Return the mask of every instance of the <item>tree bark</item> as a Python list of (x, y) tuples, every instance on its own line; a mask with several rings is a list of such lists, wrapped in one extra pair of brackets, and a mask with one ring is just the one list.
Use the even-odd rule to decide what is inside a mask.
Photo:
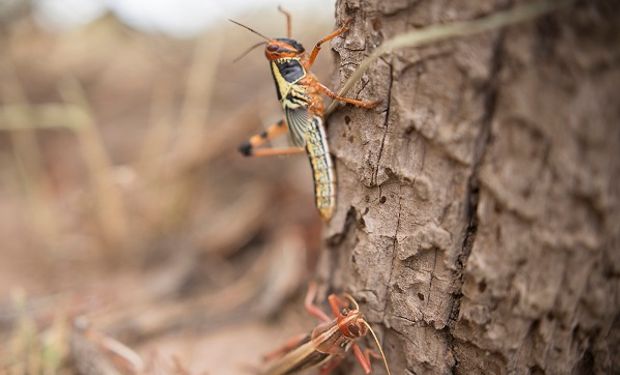
[[(368, 320), (379, 331), (393, 374), (583, 374), (620, 372), (620, 209), (620, 97), (620, 54), (617, 38), (620, 33), (620, 6), (611, 1), (584, 1), (534, 21), (477, 36), (433, 44), (424, 48), (399, 50), (378, 60), (348, 95), (366, 100), (383, 99), (383, 104), (373, 111), (341, 106), (329, 119), (329, 139), (336, 163), (338, 183), (337, 212), (327, 228), (326, 247), (318, 269), (326, 289), (349, 290), (359, 300)], [(339, 87), (361, 61), (383, 41), (414, 28), (479, 17), (525, 1), (338, 0), (336, 10), (338, 24), (352, 18), (351, 30), (333, 43), (340, 69), (334, 87)], [(349, 363), (343, 373), (362, 374), (360, 367)], [(376, 374), (386, 373), (375, 361)]]

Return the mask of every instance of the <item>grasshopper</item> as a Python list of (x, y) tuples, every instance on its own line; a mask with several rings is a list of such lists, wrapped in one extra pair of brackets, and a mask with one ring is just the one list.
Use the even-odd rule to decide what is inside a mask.
[[(229, 20), (266, 40), (254, 45), (246, 52), (241, 57), (260, 45), (265, 45), (265, 55), (270, 65), (271, 74), (276, 86), (276, 92), (286, 118), (267, 128), (267, 130), (250, 138), (239, 147), (239, 151), (246, 156), (267, 156), (292, 154), (306, 152), (311, 165), (314, 184), (315, 202), (321, 217), (326, 221), (330, 220), (335, 209), (336, 181), (333, 164), (328, 147), (324, 122), (325, 107), (321, 95), (325, 95), (335, 100), (368, 109), (374, 108), (380, 101), (370, 102), (340, 96), (319, 82), (310, 70), (323, 44), (348, 31), (349, 22), (317, 42), (309, 56), (306, 56), (304, 47), (297, 41), (291, 38), (291, 15), (279, 6), (279, 11), (285, 15), (287, 20), (287, 38), (269, 38), (245, 25), (232, 20)], [(268, 141), (287, 132), (293, 147), (276, 149), (272, 148), (255, 149)]]
[(388, 375), (391, 375), (384, 353), (377, 337), (369, 324), (359, 310), (359, 306), (353, 297), (348, 294), (331, 294), (328, 298), (330, 307), (335, 319), (331, 319), (319, 308), (313, 303), (316, 293), (316, 284), (311, 282), (305, 300), (305, 306), (309, 313), (323, 322), (307, 334), (296, 336), (279, 349), (265, 356), (265, 360), (272, 361), (271, 365), (260, 375), (278, 375), (293, 374), (305, 370), (319, 367), (321, 375), (326, 375), (340, 363), (348, 351), (351, 350), (367, 375), (371, 372), (370, 355), (374, 355), (369, 349), (363, 351), (355, 341), (365, 336), (370, 332), (379, 350)]

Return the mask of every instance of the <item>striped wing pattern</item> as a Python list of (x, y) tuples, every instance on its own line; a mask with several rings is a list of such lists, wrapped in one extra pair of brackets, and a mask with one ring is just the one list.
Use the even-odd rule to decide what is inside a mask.
[(301, 107), (294, 109), (286, 106), (285, 111), (286, 120), (289, 130), (290, 138), (293, 144), (298, 147), (306, 147), (306, 141), (305, 137), (310, 125), (309, 122), (309, 118), (308, 109)]

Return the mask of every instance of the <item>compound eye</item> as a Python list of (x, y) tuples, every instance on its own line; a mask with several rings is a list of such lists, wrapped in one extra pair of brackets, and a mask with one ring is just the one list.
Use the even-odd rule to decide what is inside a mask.
[(358, 336), (360, 335), (360, 331), (358, 327), (356, 325), (352, 324), (351, 323), (348, 327), (349, 332), (351, 332), (354, 336)]
[(267, 48), (267, 50), (271, 52), (275, 52), (279, 49), (278, 46), (274, 45), (268, 45)]
[(348, 310), (345, 306), (344, 308), (342, 308), (340, 312), (342, 314), (340, 315), (347, 316), (349, 312), (349, 308)]

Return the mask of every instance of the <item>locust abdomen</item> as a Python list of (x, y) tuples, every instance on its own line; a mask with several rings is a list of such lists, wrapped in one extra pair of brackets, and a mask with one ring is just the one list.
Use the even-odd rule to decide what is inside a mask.
[(325, 220), (329, 220), (332, 216), (335, 209), (335, 205), (336, 183), (334, 169), (327, 142), (322, 118), (318, 116), (311, 116), (308, 128), (305, 134), (306, 142), (306, 148), (311, 166), (315, 190), (315, 196), (316, 204), (321, 216)]

